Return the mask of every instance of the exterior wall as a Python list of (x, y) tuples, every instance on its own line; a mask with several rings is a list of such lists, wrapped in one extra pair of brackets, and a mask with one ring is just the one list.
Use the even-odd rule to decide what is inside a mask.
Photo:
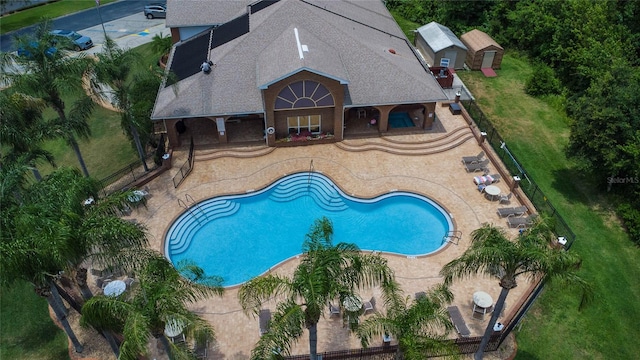
[(486, 51), (496, 51), (492, 66), (493, 69), (499, 69), (501, 66), (501, 62), (504, 54), (504, 50), (495, 46), (491, 45), (480, 49), (473, 49), (469, 48), (467, 52), (466, 61), (467, 64), (471, 70), (480, 70), (485, 50)]
[[(286, 116), (317, 114), (322, 116), (321, 130), (324, 132), (331, 132), (337, 142), (343, 140), (343, 110), (344, 92), (343, 85), (336, 81), (307, 71), (302, 71), (287, 78), (273, 84), (267, 89), (263, 91), (263, 96), (265, 107), (266, 128), (275, 127), (275, 134), (267, 134), (267, 144), (271, 146), (275, 144), (276, 139), (282, 138), (288, 136), (288, 126), (286, 122)], [(289, 84), (303, 80), (310, 80), (318, 82), (324, 85), (332, 94), (334, 101), (334, 107), (322, 108), (281, 110), (277, 111), (274, 110), (275, 102), (277, 96), (284, 87)]]
[(416, 46), (422, 53), (425, 57), (425, 59), (427, 62), (429, 66), (438, 66), (439, 64), (439, 58), (438, 60), (438, 64), (435, 63), (435, 58), (436, 56), (433, 51), (430, 47), (422, 37), (420, 33), (416, 33), (415, 42), (416, 42)]
[(455, 62), (449, 65), (448, 68), (460, 69), (464, 68), (464, 64), (466, 57), (467, 52), (463, 49), (462, 49), (453, 45), (436, 53), (435, 58), (434, 64), (431, 66), (440, 66), (440, 60), (445, 57), (446, 53), (455, 51), (456, 55)]

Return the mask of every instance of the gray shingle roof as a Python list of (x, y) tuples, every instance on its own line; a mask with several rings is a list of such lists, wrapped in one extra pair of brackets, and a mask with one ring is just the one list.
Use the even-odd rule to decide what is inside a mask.
[(435, 53), (451, 46), (455, 46), (465, 50), (466, 52), (467, 48), (455, 34), (448, 28), (435, 22), (431, 22), (431, 23), (424, 25), (417, 29), (422, 37)]
[[(429, 102), (447, 99), (436, 81), (422, 66), (396, 23), (380, 0), (320, 1), (283, 0), (252, 15), (250, 19), (251, 28), (250, 32), (211, 51), (211, 60), (216, 64), (210, 75), (199, 72), (179, 82), (172, 87), (161, 89), (158, 95), (152, 118), (157, 119), (196, 116), (216, 116), (264, 112), (260, 86), (267, 85), (290, 74), (306, 69), (345, 82), (346, 106), (356, 106)], [(309, 47), (301, 62), (293, 29), (298, 28), (300, 43)]]
[(167, 8), (166, 27), (173, 27), (198, 26), (210, 26), (224, 23), (232, 19), (245, 13), (249, 4), (256, 2), (256, 0), (167, 0)]

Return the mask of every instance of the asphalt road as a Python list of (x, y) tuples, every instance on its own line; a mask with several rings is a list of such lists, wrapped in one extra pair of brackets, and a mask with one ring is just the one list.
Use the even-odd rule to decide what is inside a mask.
[[(99, 11), (95, 7), (81, 12), (64, 16), (53, 20), (52, 29), (65, 29), (77, 31), (96, 26), (101, 24), (101, 18), (104, 23), (108, 22), (138, 13), (143, 18), (142, 13), (145, 5), (148, 4), (162, 2), (157, 0), (122, 0), (109, 4), (100, 6)], [(13, 40), (15, 36), (25, 35), (33, 32), (35, 26), (29, 26), (0, 36), (0, 51), (7, 52), (17, 50), (13, 44)]]

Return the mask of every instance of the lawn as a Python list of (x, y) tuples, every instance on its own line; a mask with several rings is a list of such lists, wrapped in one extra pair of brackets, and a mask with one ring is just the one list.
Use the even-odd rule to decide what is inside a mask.
[[(78, 139), (79, 145), (90, 176), (96, 179), (102, 179), (133, 162), (138, 158), (134, 149), (128, 140), (121, 127), (119, 114), (97, 106), (89, 122), (92, 134), (91, 139)], [(75, 154), (63, 139), (47, 142), (44, 148), (53, 153), (57, 166), (68, 166), (80, 168)], [(52, 167), (44, 164), (41, 168), (43, 175), (52, 171)], [(53, 115), (48, 110), (46, 114)]]
[(12, 287), (0, 287), (0, 336), (2, 340), (0, 346), (0, 359), (24, 359), (61, 360), (69, 358), (67, 347), (67, 336), (52, 321), (48, 314), (48, 306), (46, 300), (37, 296), (30, 284), (21, 282)]
[[(52, 1), (48, 3), (30, 8), (26, 10), (3, 16), (1, 21), (0, 34), (3, 34), (35, 24), (41, 21), (44, 17), (53, 19), (64, 15), (95, 7), (96, 3), (95, 0), (60, 0), (58, 1)], [(101, 0), (102, 5), (116, 1), (117, 0)]]
[(564, 151), (569, 136), (568, 119), (560, 112), (557, 98), (534, 99), (523, 93), (524, 81), (532, 73), (528, 62), (516, 54), (507, 53), (496, 78), (485, 78), (480, 72), (462, 72), (458, 73), (473, 94), (487, 116), (491, 119), (511, 150), (519, 159), (578, 237), (571, 250), (577, 252), (583, 259), (581, 275), (593, 285), (595, 292), (595, 301), (582, 311), (578, 310), (579, 296), (559, 284), (549, 285), (525, 318), (516, 335), (518, 346), (518, 359), (627, 359), (636, 358), (640, 350), (640, 344), (636, 341), (637, 325), (640, 321), (640, 287), (637, 280), (640, 276), (640, 266), (637, 261), (638, 250), (628, 238), (608, 204), (604, 189), (594, 187), (592, 182), (575, 169), (574, 163), (566, 158)]

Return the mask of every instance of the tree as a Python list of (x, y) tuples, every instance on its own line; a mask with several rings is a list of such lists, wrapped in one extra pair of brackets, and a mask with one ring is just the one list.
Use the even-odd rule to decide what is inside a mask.
[(447, 311), (444, 306), (453, 300), (453, 295), (445, 285), (438, 285), (424, 294), (409, 302), (409, 298), (403, 298), (397, 284), (393, 282), (386, 285), (387, 291), (383, 291), (386, 314), (376, 313), (359, 325), (356, 331), (363, 347), (368, 347), (374, 337), (379, 338), (385, 335), (390, 335), (398, 341), (398, 359), (417, 360), (424, 359), (441, 349), (446, 349), (450, 353), (457, 353), (457, 347), (445, 341), (446, 332), (452, 330), (453, 326), (449, 318)]
[(192, 350), (184, 343), (177, 344), (169, 341), (164, 333), (167, 322), (174, 322), (183, 326), (183, 333), (188, 340), (195, 339), (201, 341), (214, 339), (214, 331), (206, 321), (188, 309), (187, 305), (214, 295), (222, 296), (224, 290), (221, 286), (222, 280), (218, 277), (207, 277), (201, 269), (189, 262), (178, 264), (177, 270), (161, 253), (148, 258), (145, 264), (137, 273), (138, 285), (118, 297), (99, 295), (94, 297), (85, 303), (81, 320), (82, 324), (115, 331), (124, 335), (124, 340), (120, 349), (119, 359), (136, 359), (140, 356), (147, 355), (147, 347), (150, 336), (160, 340), (169, 354), (176, 359), (194, 358)]
[[(117, 193), (101, 199), (97, 197), (96, 181), (82, 176), (76, 169), (64, 168), (56, 170), (42, 181), (34, 184), (25, 189), (19, 186), (21, 182), (19, 175), (20, 167), (2, 167), (2, 181), (9, 186), (6, 192), (3, 186), (2, 197), (3, 202), (0, 240), (0, 248), (7, 253), (1, 258), (3, 278), (9, 281), (20, 278), (39, 286), (50, 280), (58, 280), (59, 274), (80, 275), (76, 280), (84, 299), (93, 296), (81, 275), (86, 274), (83, 263), (90, 259), (94, 264), (115, 268), (131, 269), (137, 265), (145, 252), (147, 242), (145, 229), (140, 225), (122, 219), (117, 215), (126, 205), (131, 192)], [(84, 201), (90, 197), (97, 199), (92, 206), (84, 205)], [(46, 257), (46, 261), (35, 259), (39, 256)], [(21, 196), (14, 196), (18, 191)], [(75, 310), (81, 311), (78, 305)]]
[(41, 176), (35, 165), (40, 160), (44, 160), (55, 167), (55, 163), (52, 154), (41, 147), (44, 140), (53, 137), (49, 126), (43, 121), (42, 112), (45, 105), (41, 100), (19, 93), (11, 93), (7, 90), (0, 92), (0, 116), (3, 120), (0, 124), (0, 143), (4, 144), (8, 149), (7, 153), (3, 154), (2, 163), (16, 162), (20, 156), (31, 169), (36, 179), (41, 181)]
[(251, 355), (252, 360), (272, 358), (274, 349), (283, 354), (288, 354), (293, 342), (302, 335), (304, 328), (309, 330), (310, 360), (317, 360), (317, 324), (331, 300), (339, 298), (341, 302), (348, 296), (355, 296), (357, 289), (386, 284), (392, 281), (393, 275), (385, 260), (378, 255), (362, 254), (356, 244), (344, 243), (332, 244), (333, 226), (329, 219), (324, 217), (315, 221), (306, 237), (302, 247), (303, 253), (302, 259), (291, 278), (270, 274), (253, 279), (242, 285), (238, 294), (240, 304), (246, 313), (251, 312), (257, 315), (263, 303), (273, 297), (283, 296), (284, 300), (278, 304), (270, 325), (269, 332), (261, 337)]
[[(129, 78), (139, 57), (133, 50), (121, 50), (111, 38), (107, 37), (105, 43), (105, 50), (97, 54), (98, 60), (95, 65), (95, 80), (92, 87), (95, 94), (104, 98), (108, 98), (119, 109), (121, 118), (121, 126), (125, 131), (133, 140), (140, 159), (145, 171), (149, 171), (146, 161), (146, 153), (140, 139), (139, 129), (144, 128), (145, 123), (144, 118), (138, 119), (133, 111), (132, 94), (132, 85), (136, 81), (130, 81)], [(106, 92), (103, 83), (108, 85)]]
[(567, 152), (569, 156), (580, 160), (579, 165), (593, 173), (601, 184), (611, 177), (632, 177), (639, 173), (640, 166), (636, 161), (636, 156), (633, 147), (637, 148), (639, 139), (636, 135), (640, 128), (640, 115), (636, 110), (640, 105), (640, 95), (637, 90), (640, 86), (640, 70), (627, 66), (614, 66), (607, 72), (602, 74), (583, 95), (568, 103), (567, 111), (573, 119)]
[[(93, 101), (85, 93), (82, 86), (83, 76), (90, 68), (91, 61), (82, 54), (74, 56), (67, 56), (68, 50), (54, 48), (55, 41), (50, 33), (50, 21), (45, 21), (37, 26), (35, 33), (36, 37), (26, 36), (17, 38), (18, 47), (26, 52), (25, 56), (3, 55), (2, 66), (3, 70), (2, 79), (19, 91), (34, 97), (42, 99), (47, 105), (56, 112), (57, 116), (51, 123), (59, 138), (63, 138), (72, 148), (78, 159), (81, 169), (85, 176), (90, 176), (76, 140), (77, 137), (88, 139), (90, 135), (90, 129), (87, 122), (95, 105)], [(72, 95), (76, 99), (69, 110), (65, 104), (64, 96)]]
[(458, 258), (451, 261), (442, 268), (441, 274), (445, 279), (445, 284), (450, 283), (453, 279), (470, 277), (479, 273), (498, 277), (499, 284), (502, 289), (478, 350), (475, 354), (475, 359), (482, 359), (485, 348), (493, 331), (494, 326), (503, 309), (508, 292), (517, 286), (517, 278), (522, 275), (527, 276), (530, 280), (561, 281), (569, 285), (578, 286), (583, 292), (581, 307), (591, 299), (591, 288), (577, 273), (581, 263), (580, 258), (573, 252), (556, 249), (550, 246), (555, 240), (555, 236), (546, 222), (538, 219), (534, 225), (514, 240), (509, 240), (506, 235), (504, 229), (487, 224), (472, 232), (472, 242), (470, 247)]

